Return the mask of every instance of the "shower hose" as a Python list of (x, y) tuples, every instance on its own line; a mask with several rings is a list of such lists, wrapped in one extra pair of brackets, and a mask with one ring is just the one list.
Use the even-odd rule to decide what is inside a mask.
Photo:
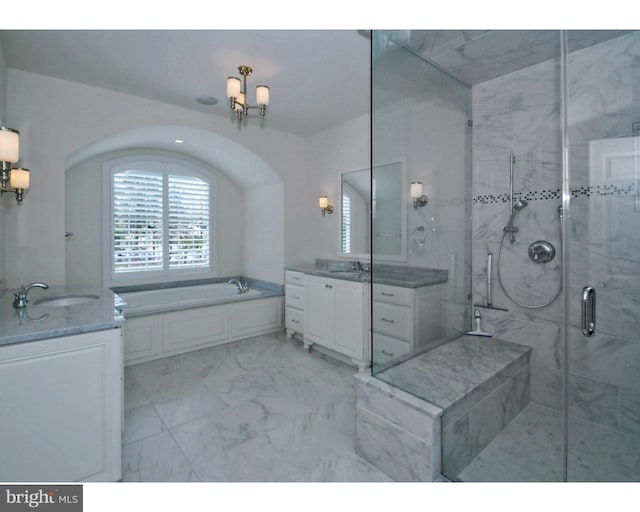
[[(560, 295), (563, 289), (562, 278), (560, 280), (560, 285), (556, 294), (548, 301), (542, 304), (533, 305), (520, 302), (516, 300), (508, 293), (503, 284), (501, 276), (501, 256), (504, 243), (507, 234), (507, 230), (503, 232), (498, 254), (497, 269), (498, 281), (500, 286), (506, 297), (518, 306), (529, 309), (539, 309), (547, 306), (554, 302)], [(560, 251), (563, 251), (562, 240), (562, 234), (563, 214), (561, 210), (559, 210), (560, 230)]]

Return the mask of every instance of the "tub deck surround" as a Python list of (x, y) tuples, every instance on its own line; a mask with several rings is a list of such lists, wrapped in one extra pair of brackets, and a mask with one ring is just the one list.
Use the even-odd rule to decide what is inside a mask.
[(275, 283), (256, 279), (244, 276), (230, 276), (226, 277), (217, 277), (213, 278), (163, 282), (133, 285), (111, 287), (112, 291), (117, 294), (123, 293), (164, 289), (180, 288), (219, 283), (226, 283), (231, 279), (237, 279), (244, 283), (245, 281), (250, 288), (258, 288), (269, 291), (282, 293), (283, 289), (282, 284)]
[[(52, 286), (46, 290), (33, 288), (29, 293), (29, 305), (19, 311), (12, 306), (14, 290), (4, 290), (0, 295), (0, 346), (97, 331), (120, 327), (124, 324), (124, 318), (121, 312), (124, 303), (118, 295), (107, 289), (68, 288), (64, 286)], [(99, 298), (86, 303), (62, 307), (46, 307), (35, 304), (38, 299), (71, 295), (94, 295)]]
[[(211, 285), (225, 286), (230, 278), (216, 278), (151, 284), (115, 287), (111, 289), (123, 297), (127, 303), (124, 309), (125, 317), (130, 318), (152, 314), (189, 309), (211, 305), (252, 300), (284, 295), (283, 286), (275, 283), (240, 276), (237, 279), (248, 284), (250, 292), (241, 294), (231, 293), (217, 295), (208, 292), (207, 287)], [(228, 285), (232, 291), (235, 285)], [(130, 297), (129, 301), (125, 297)]]
[(362, 272), (358, 277), (348, 274), (341, 274), (340, 271), (351, 271), (351, 262), (343, 260), (316, 259), (315, 263), (285, 265), (285, 270), (300, 272), (311, 275), (361, 282), (370, 282), (372, 278), (374, 283), (410, 288), (416, 288), (444, 283), (448, 282), (448, 271), (446, 270), (373, 263), (372, 274)]
[(151, 285), (116, 288), (127, 303), (123, 311), (127, 321), (124, 330), (124, 358), (126, 366), (239, 340), (254, 336), (282, 330), (283, 312), (283, 286), (242, 277), (238, 280), (249, 283), (249, 292), (238, 294), (236, 285), (227, 283), (229, 278), (221, 278), (174, 283), (167, 283), (155, 288)]
[(164, 313), (222, 304), (251, 301), (252, 300), (283, 296), (282, 285), (277, 290), (273, 287), (260, 287), (255, 285), (249, 285), (249, 292), (237, 294), (235, 285), (229, 284), (225, 281), (206, 284), (200, 284), (167, 288), (150, 289), (131, 291), (119, 291), (126, 303), (124, 310), (125, 318), (132, 318), (154, 314)]

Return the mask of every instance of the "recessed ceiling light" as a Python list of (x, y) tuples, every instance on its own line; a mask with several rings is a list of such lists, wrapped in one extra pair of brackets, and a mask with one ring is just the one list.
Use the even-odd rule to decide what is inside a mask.
[(182, 144), (184, 141), (181, 139), (175, 139), (174, 143), (175, 142), (177, 144)]
[(203, 95), (196, 98), (196, 101), (201, 104), (206, 105), (215, 105), (218, 103), (218, 99), (212, 96), (207, 95)]

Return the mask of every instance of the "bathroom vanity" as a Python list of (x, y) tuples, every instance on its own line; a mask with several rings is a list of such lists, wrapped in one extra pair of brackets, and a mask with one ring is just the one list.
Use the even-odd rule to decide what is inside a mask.
[[(0, 481), (8, 482), (79, 481), (118, 481), (121, 477), (121, 432), (123, 417), (123, 360), (121, 328), (124, 322), (118, 297), (108, 290), (71, 291), (60, 288), (51, 288), (30, 297), (31, 303), (24, 309), (14, 309), (12, 305), (13, 294), (9, 291), (0, 294), (0, 437), (3, 441), (0, 462)], [(42, 299), (53, 298), (58, 300), (38, 302), (38, 294)]]
[(373, 273), (373, 287), (369, 273), (352, 271), (348, 261), (318, 260), (313, 264), (287, 266), (285, 273), (285, 324), (287, 335), (291, 337), (298, 334), (302, 339), (306, 349), (316, 344), (347, 358), (362, 370), (371, 365), (371, 333), (376, 332), (374, 361), (378, 364), (383, 364), (402, 356), (438, 343), (441, 338), (438, 321), (442, 314), (442, 301), (448, 276), (446, 270), (424, 269), (391, 265), (375, 265)]
[(297, 333), (302, 335), (304, 347), (308, 349), (315, 344), (347, 358), (362, 370), (370, 366), (370, 352), (368, 340), (368, 310), (365, 306), (368, 302), (368, 283), (353, 280), (356, 274), (351, 275), (351, 279), (325, 276), (318, 273), (314, 274), (291, 270), (286, 270), (285, 279), (285, 325), (289, 338)]

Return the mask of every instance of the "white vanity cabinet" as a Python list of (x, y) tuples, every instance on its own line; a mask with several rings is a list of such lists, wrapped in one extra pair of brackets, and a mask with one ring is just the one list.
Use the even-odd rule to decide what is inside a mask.
[(305, 274), (301, 272), (286, 270), (285, 273), (285, 325), (287, 337), (291, 338), (295, 333), (303, 334), (305, 326)]
[(31, 482), (118, 481), (121, 477), (121, 436), (123, 361), (121, 328), (115, 328), (93, 332), (0, 346), (0, 437), (3, 441), (0, 459), (0, 482)]
[(415, 288), (410, 288), (374, 283), (372, 289), (372, 316), (371, 327), (374, 338), (373, 342), (374, 360), (375, 364), (383, 364), (388, 361), (395, 359), (406, 353), (420, 351), (432, 345), (437, 345), (442, 337), (441, 326), (442, 325), (444, 284), (433, 285)]
[(307, 275), (305, 281), (305, 318), (304, 343), (307, 348), (315, 343), (347, 357), (360, 368), (364, 369), (370, 365), (370, 359), (368, 337), (368, 312), (365, 306), (368, 302), (367, 289), (363, 283), (317, 276)]

